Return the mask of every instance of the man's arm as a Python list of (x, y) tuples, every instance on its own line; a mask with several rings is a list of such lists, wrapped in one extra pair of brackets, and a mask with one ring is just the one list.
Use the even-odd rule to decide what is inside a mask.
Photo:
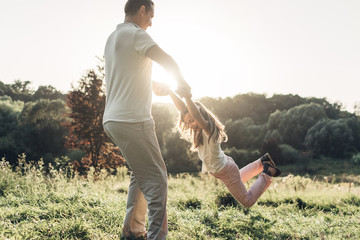
[(191, 88), (190, 87), (184, 79), (179, 67), (178, 66), (174, 59), (164, 51), (158, 46), (154, 46), (147, 51), (146, 56), (156, 62), (164, 68), (164, 69), (173, 74), (178, 84), (178, 89), (186, 90), (190, 90)]

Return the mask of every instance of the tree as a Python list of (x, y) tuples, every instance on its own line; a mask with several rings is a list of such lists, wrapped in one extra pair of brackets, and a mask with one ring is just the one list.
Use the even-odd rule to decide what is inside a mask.
[(315, 155), (321, 155), (339, 157), (345, 157), (352, 150), (354, 138), (351, 130), (348, 125), (347, 119), (339, 119), (335, 120), (331, 119), (327, 119), (319, 122), (309, 129), (305, 139), (305, 143), (308, 149), (312, 150)]
[(31, 83), (30, 81), (26, 81), (22, 82), (21, 80), (15, 80), (13, 84), (5, 84), (1, 82), (0, 85), (0, 96), (7, 96), (11, 97), (13, 101), (19, 100), (24, 102), (28, 102), (32, 100), (33, 89), (32, 91), (29, 87)]
[(155, 123), (155, 128), (158, 141), (160, 146), (164, 146), (166, 139), (169, 136), (167, 135), (172, 133), (172, 131), (177, 124), (177, 118), (178, 112), (174, 105), (172, 104), (158, 103), (152, 104), (152, 108), (151, 112)]
[(61, 99), (65, 101), (65, 95), (60, 92), (61, 91), (56, 90), (53, 86), (49, 85), (47, 86), (39, 86), (37, 90), (35, 92), (33, 96), (34, 101), (35, 100), (44, 99), (54, 100), (57, 99)]
[(80, 79), (78, 88), (73, 87), (73, 90), (68, 93), (67, 100), (67, 104), (71, 111), (69, 115), (68, 115), (71, 120), (64, 124), (69, 131), (69, 136), (67, 137), (65, 147), (72, 149), (79, 149), (85, 152), (85, 156), (81, 160), (74, 163), (75, 169), (84, 174), (90, 167), (94, 167), (98, 171), (103, 168), (110, 169), (110, 168), (114, 169), (124, 164), (124, 160), (120, 155), (120, 151), (111, 142), (104, 131), (102, 123), (103, 115), (105, 104), (105, 96), (103, 88), (103, 80), (104, 76), (102, 67), (98, 67), (99, 73), (95, 72), (95, 70), (89, 70), (86, 75)]
[(309, 128), (310, 128), (320, 120), (326, 118), (326, 113), (321, 105), (313, 103), (309, 103), (294, 107), (286, 111), (277, 111), (271, 114), (268, 123), (269, 130), (278, 130), (282, 137), (283, 142), (292, 146), (298, 149), (304, 148), (304, 145), (303, 145), (306, 134)]
[(353, 138), (353, 151), (355, 152), (359, 152), (360, 150), (360, 119), (354, 116), (346, 119), (346, 122), (349, 128), (351, 129)]
[(328, 118), (333, 119), (345, 118), (352, 117), (350, 116), (353, 115), (346, 111), (343, 111), (344, 107), (343, 107), (342, 103), (339, 102), (331, 103), (326, 100), (326, 98), (308, 98), (307, 101), (309, 103), (316, 103), (322, 106), (325, 111)]
[(236, 95), (232, 98), (228, 97), (224, 99), (220, 98), (212, 98), (206, 97), (199, 100), (217, 115), (218, 115), (220, 120), (224, 122), (230, 119), (235, 120), (247, 117), (251, 118), (256, 124), (262, 124), (267, 121), (268, 117), (270, 113), (269, 109), (267, 108), (266, 99), (265, 95), (251, 93), (247, 94)]
[(354, 105), (354, 114), (358, 117), (360, 118), (360, 102), (356, 102)]
[(191, 172), (200, 171), (200, 160), (197, 155), (197, 153), (195, 153), (190, 150), (191, 144), (185, 140), (180, 138), (179, 133), (172, 133), (170, 132), (167, 136), (165, 141), (162, 147), (162, 154), (169, 173), (170, 172), (172, 173)]
[(254, 121), (250, 118), (246, 117), (233, 121), (230, 120), (225, 122), (226, 129), (228, 136), (228, 141), (222, 145), (228, 148), (234, 147), (237, 149), (259, 149), (263, 143), (264, 139), (264, 129), (263, 125), (258, 125), (254, 124)]
[(18, 144), (15, 140), (18, 126), (17, 123), (17, 119), (23, 109), (24, 103), (20, 101), (13, 101), (10, 97), (6, 96), (2, 96), (0, 99), (0, 158), (5, 157), (7, 161), (11, 163), (11, 164), (15, 164), (17, 157), (17, 150)]
[(260, 150), (260, 154), (262, 155), (268, 152), (276, 163), (281, 163), (285, 162), (283, 160), (282, 151), (278, 144), (278, 143), (277, 139), (273, 138), (272, 139), (268, 139), (268, 140), (264, 142)]
[(180, 138), (179, 133), (175, 132), (175, 129), (178, 123), (177, 119), (178, 111), (173, 104), (163, 104), (157, 103), (152, 105), (152, 113), (155, 124), (156, 133), (164, 161), (167, 167), (168, 172), (174, 173), (187, 172), (194, 172), (199, 170), (199, 159), (196, 153), (190, 151), (190, 143)]
[(272, 97), (267, 99), (267, 109), (268, 107), (270, 113), (272, 113), (276, 111), (277, 110), (281, 111), (290, 109), (290, 108), (301, 105), (306, 103), (306, 99), (299, 96), (290, 94), (286, 95), (274, 94)]
[(39, 86), (35, 92), (29, 87), (31, 83), (30, 81), (15, 80), (13, 84), (5, 84), (0, 81), (0, 96), (9, 96), (13, 101), (19, 100), (25, 102), (38, 101), (36, 100), (45, 99), (54, 100), (59, 99), (65, 101), (66, 95), (57, 90), (51, 85), (45, 86)]
[(67, 109), (63, 100), (50, 100), (42, 99), (35, 102), (27, 102), (18, 118), (18, 127), (16, 137), (17, 147), (18, 154), (24, 153), (32, 160), (36, 161), (40, 158), (46, 158), (44, 163), (52, 162), (55, 157), (60, 157), (66, 153), (64, 146), (65, 138), (67, 132), (62, 123), (66, 120), (65, 116)]

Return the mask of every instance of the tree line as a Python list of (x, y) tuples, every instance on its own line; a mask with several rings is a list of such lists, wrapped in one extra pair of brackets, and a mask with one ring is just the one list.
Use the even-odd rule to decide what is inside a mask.
[[(30, 82), (17, 80), (10, 84), (0, 83), (0, 156), (16, 167), (18, 155), (25, 154), (28, 161), (37, 161), (41, 159), (46, 163), (58, 167), (71, 165), (78, 173), (86, 173), (91, 166), (97, 171), (104, 169), (112, 171), (126, 163), (118, 149), (105, 134), (102, 127), (102, 116), (105, 104), (104, 73), (102, 66), (94, 70), (89, 70), (79, 81), (78, 87), (74, 87), (65, 95), (51, 86), (41, 86), (35, 91), (30, 88)], [(359, 106), (356, 106), (354, 114), (346, 111), (340, 103), (331, 103), (324, 98), (304, 98), (293, 94), (284, 95), (276, 94), (270, 97), (261, 94), (249, 93), (223, 98), (205, 97), (199, 100), (213, 111), (225, 125), (229, 140), (223, 144), (223, 149), (241, 166), (257, 158), (268, 151), (278, 163), (284, 164), (307, 161), (312, 158), (318, 158), (324, 156), (338, 159), (353, 158), (355, 163), (360, 163), (360, 131)], [(175, 130), (177, 124), (178, 112), (172, 104), (155, 103), (151, 109), (156, 125), (156, 132), (165, 162), (170, 173), (189, 172), (199, 171), (201, 165), (197, 155), (189, 150), (189, 143), (183, 140)]]

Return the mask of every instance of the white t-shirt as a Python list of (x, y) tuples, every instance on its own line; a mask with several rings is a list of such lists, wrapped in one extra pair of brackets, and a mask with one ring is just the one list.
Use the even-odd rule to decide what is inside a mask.
[(215, 173), (221, 171), (225, 166), (227, 161), (227, 157), (222, 150), (219, 141), (214, 141), (213, 137), (211, 138), (209, 143), (209, 136), (204, 132), (206, 131), (202, 131), (203, 139), (203, 144), (197, 147), (199, 157), (202, 161), (202, 171), (205, 172), (210, 172)]
[(145, 30), (133, 23), (127, 22), (118, 25), (115, 31), (111, 33), (107, 40), (104, 53), (105, 57), (105, 72), (106, 102), (103, 120), (103, 124), (109, 121), (124, 122), (140, 122), (152, 119), (151, 113), (152, 95), (151, 77), (152, 71), (152, 60), (146, 56), (146, 52), (151, 48), (157, 45)]

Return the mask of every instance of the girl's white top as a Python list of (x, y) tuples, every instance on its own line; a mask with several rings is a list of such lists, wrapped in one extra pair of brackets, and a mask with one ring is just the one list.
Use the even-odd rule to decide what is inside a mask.
[(210, 172), (215, 173), (221, 171), (225, 166), (227, 161), (227, 157), (222, 150), (219, 141), (214, 141), (214, 140), (213, 136), (209, 142), (209, 136), (204, 132), (206, 131), (202, 131), (203, 139), (204, 140), (202, 145), (198, 146), (198, 149), (197, 147), (199, 157), (202, 161), (202, 172)]

